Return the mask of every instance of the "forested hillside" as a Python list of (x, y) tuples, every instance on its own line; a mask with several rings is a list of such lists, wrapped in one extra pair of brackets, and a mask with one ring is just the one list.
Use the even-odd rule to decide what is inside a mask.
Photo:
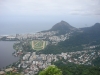
[[(86, 28), (80, 29), (84, 31), (80, 33), (81, 32), (77, 32), (73, 33), (73, 35), (68, 39), (59, 43), (56, 45), (50, 45), (45, 48), (42, 52), (45, 53), (55, 53), (53, 54), (57, 53), (55, 54), (68, 51), (77, 51), (84, 50), (85, 47), (96, 45), (100, 45), (100, 32), (99, 34), (100, 30), (100, 23), (96, 23), (94, 26)], [(94, 49), (99, 49), (99, 47), (98, 47)]]

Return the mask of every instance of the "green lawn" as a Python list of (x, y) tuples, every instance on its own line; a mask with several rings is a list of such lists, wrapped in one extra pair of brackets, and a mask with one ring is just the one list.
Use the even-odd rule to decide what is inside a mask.
[(45, 48), (46, 46), (46, 41), (40, 40), (33, 40), (32, 43), (32, 48), (35, 50), (41, 50)]

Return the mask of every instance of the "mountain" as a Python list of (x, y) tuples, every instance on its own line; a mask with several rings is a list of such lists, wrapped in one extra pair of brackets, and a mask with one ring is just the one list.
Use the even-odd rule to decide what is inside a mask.
[(58, 23), (53, 26), (49, 31), (59, 31), (59, 34), (64, 34), (71, 31), (77, 29), (66, 22), (64, 21), (62, 21)]
[[(100, 40), (100, 32), (99, 34), (100, 30), (100, 23), (95, 23), (93, 26), (85, 28), (83, 28), (83, 33), (85, 37), (89, 42), (90, 39), (91, 42), (96, 41), (94, 42), (99, 42)], [(82, 34), (81, 35), (82, 37)]]
[(51, 29), (44, 31), (41, 32), (55, 31), (58, 31), (59, 33), (59, 35), (66, 34), (68, 32), (76, 30), (78, 28), (76, 28), (72, 26), (66, 22), (64, 21), (62, 21), (54, 25)]
[(67, 47), (69, 46), (73, 46), (71, 47), (75, 46), (79, 47), (77, 46), (87, 45), (85, 44), (90, 45), (96, 45), (100, 44), (100, 32), (99, 34), (100, 30), (100, 23), (97, 23), (92, 26), (87, 28), (84, 28), (82, 33), (77, 33), (79, 34), (73, 36), (68, 40), (66, 40), (60, 44)]
[(92, 26), (90, 27), (80, 28), (85, 32), (100, 32), (100, 23), (96, 23)]
[(62, 30), (61, 31), (65, 30), (66, 31), (73, 30), (75, 28), (71, 26), (71, 25), (64, 21), (62, 21), (58, 23), (53, 26), (50, 30), (53, 31), (57, 31), (60, 30), (58, 31)]
[[(68, 51), (75, 51), (84, 50), (86, 47), (99, 45), (100, 46), (100, 23), (97, 23), (93, 25), (93, 26), (85, 28), (83, 28), (79, 29), (83, 31), (83, 32), (75, 34), (72, 35), (74, 36), (72, 36), (68, 39), (64, 41), (58, 43), (58, 45), (54, 46), (55, 45), (50, 45), (46, 47), (48, 48), (44, 48), (46, 49), (42, 52), (45, 53), (56, 53), (54, 54)], [(96, 51), (98, 49), (100, 49), (100, 47), (96, 48), (95, 47)], [(58, 22), (57, 26), (59, 24)]]

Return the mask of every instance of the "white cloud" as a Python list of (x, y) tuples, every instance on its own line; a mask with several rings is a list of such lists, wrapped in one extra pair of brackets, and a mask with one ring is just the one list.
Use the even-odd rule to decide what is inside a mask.
[(79, 15), (77, 14), (85, 15), (83, 14), (96, 15), (100, 15), (100, 7), (99, 9), (100, 5), (100, 0), (1, 0), (0, 3), (0, 13), (2, 14), (6, 13), (5, 14), (9, 13), (12, 14), (21, 14), (30, 15), (28, 14), (33, 15), (42, 15), (46, 14), (44, 15), (48, 15), (52, 14), (51, 15), (71, 14), (77, 15), (75, 14)]

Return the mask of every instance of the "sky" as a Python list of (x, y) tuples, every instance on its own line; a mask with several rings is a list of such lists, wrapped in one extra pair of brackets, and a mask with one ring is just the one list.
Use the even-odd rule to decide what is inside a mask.
[(93, 25), (98, 22), (100, 23), (100, 0), (0, 0), (0, 35), (7, 34), (25, 33), (33, 33), (44, 30), (48, 30), (49, 29), (54, 25), (59, 22), (63, 20), (67, 22), (71, 25), (77, 28), (88, 27)]

